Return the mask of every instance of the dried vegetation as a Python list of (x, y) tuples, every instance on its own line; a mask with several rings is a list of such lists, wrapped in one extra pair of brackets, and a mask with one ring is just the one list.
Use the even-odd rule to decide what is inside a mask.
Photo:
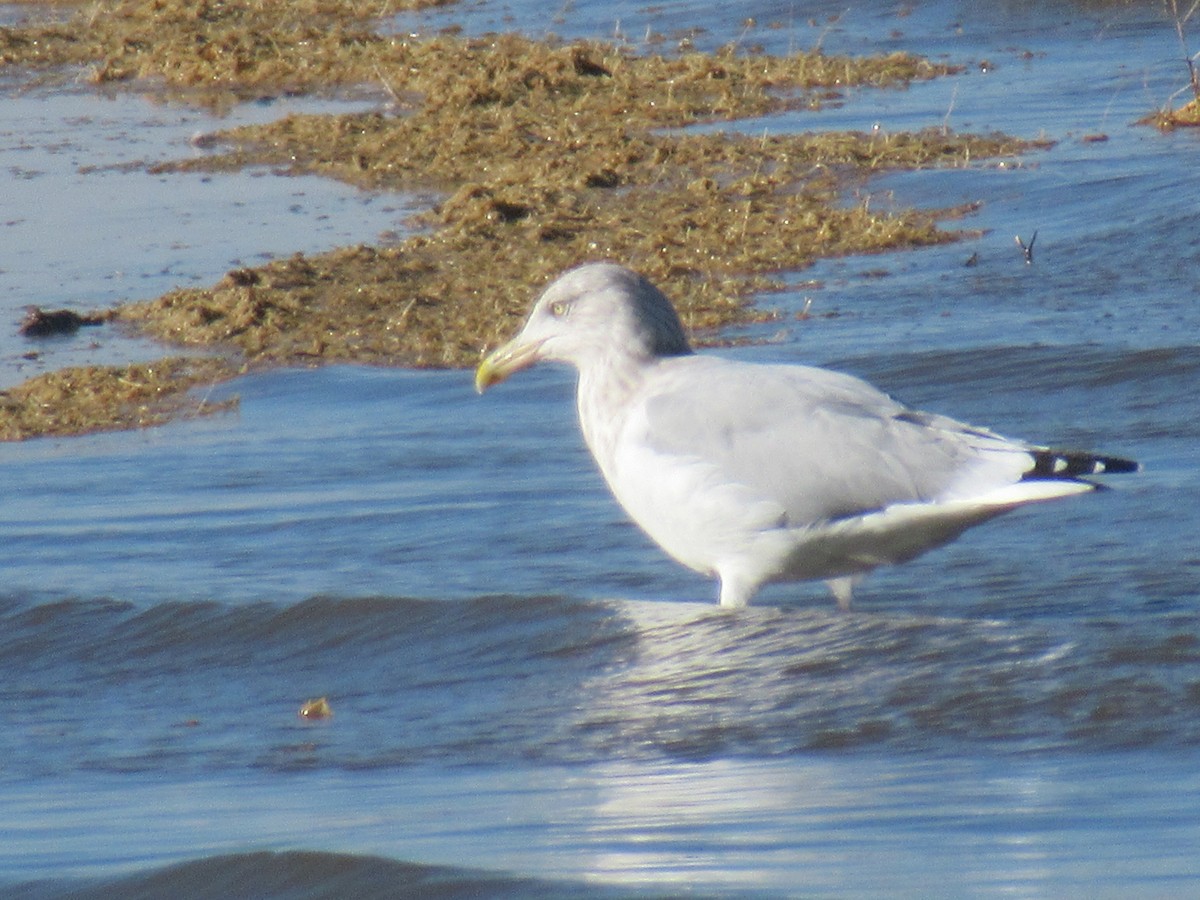
[(73, 367), (41, 375), (0, 393), (0, 440), (11, 441), (47, 435), (76, 435), (105, 430), (146, 427), (184, 416), (201, 416), (234, 407), (237, 402), (232, 400), (215, 403), (187, 396), (191, 388), (227, 380), (238, 372), (234, 365), (220, 359), (171, 357), (149, 364)]
[[(1164, 106), (1140, 120), (1138, 124), (1151, 124), (1163, 131), (1170, 131), (1180, 127), (1200, 127), (1200, 69), (1196, 66), (1200, 53), (1192, 53), (1189, 44), (1187, 29), (1189, 23), (1200, 10), (1200, 0), (1193, 0), (1186, 9), (1180, 6), (1179, 0), (1164, 0), (1165, 9), (1173, 21), (1183, 61), (1188, 74), (1188, 85), (1175, 93)], [(1193, 98), (1177, 108), (1172, 105), (1176, 97), (1190, 90)]]
[(483, 348), (511, 331), (539, 284), (570, 264), (601, 257), (629, 262), (667, 286), (688, 325), (701, 336), (761, 314), (746, 298), (773, 286), (775, 273), (804, 267), (819, 256), (872, 252), (953, 240), (935, 222), (957, 211), (875, 210), (868, 201), (845, 203), (847, 192), (875, 172), (903, 168), (955, 166), (1022, 152), (1030, 145), (1002, 136), (957, 135), (938, 128), (915, 133), (750, 134), (686, 126), (725, 122), (832, 102), (854, 85), (895, 89), (951, 70), (906, 54), (851, 59), (807, 51), (782, 58), (729, 48), (713, 53), (640, 54), (606, 43), (554, 44), (510, 35), (470, 40), (449, 34), (420, 38), (386, 35), (375, 19), (383, 10), (378, 0), (312, 0), (296, 3), (131, 1), (83, 6), (65, 23), (0, 30), (0, 60), (28, 67), (84, 66), (94, 81), (156, 82), (196, 102), (372, 83), (392, 101), (386, 111), (333, 116), (299, 116), (211, 135), (214, 153), (161, 168), (213, 170), (264, 164), (285, 173), (317, 173), (371, 189), (424, 191), (439, 199), (403, 243), (297, 256), (229, 273), (210, 289), (183, 289), (115, 310), (116, 320), (177, 344), (236, 348), (248, 362), (291, 364), (340, 360), (420, 366), (470, 366)]

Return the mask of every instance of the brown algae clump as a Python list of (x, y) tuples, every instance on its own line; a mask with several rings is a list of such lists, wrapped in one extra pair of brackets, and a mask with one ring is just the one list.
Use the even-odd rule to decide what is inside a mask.
[(1170, 131), (1178, 127), (1200, 127), (1200, 97), (1196, 97), (1178, 108), (1163, 108), (1139, 120), (1137, 124), (1145, 124), (1152, 125), (1163, 131)]
[[(374, 45), (385, 42), (370, 26), (377, 15), (445, 4), (445, 0), (290, 0), (286, 3), (246, 0), (122, 0), (83, 4), (67, 19), (0, 28), (0, 63), (31, 68), (86, 67), (88, 80), (97, 83), (158, 79), (173, 88), (231, 92), (235, 97), (251, 95), (258, 90), (310, 91), (368, 80), (360, 76)], [(221, 102), (220, 94), (210, 93), (208, 100)]]
[(181, 416), (198, 416), (232, 408), (236, 401), (212, 403), (189, 394), (191, 388), (226, 381), (239, 371), (225, 361), (209, 358), (169, 358), (148, 364), (72, 367), (38, 376), (0, 393), (0, 440), (18, 440), (50, 434), (72, 435), (156, 425)]
[[(586, 42), (557, 46), (509, 35), (469, 42), (450, 37), (396, 43), (382, 78), (419, 89), (424, 101), (402, 114), (296, 115), (271, 123), (218, 133), (224, 153), (158, 168), (217, 169), (263, 163), (291, 173), (318, 173), (369, 188), (439, 190), (445, 199), (415, 223), (424, 230), (397, 247), (343, 250), (232, 274), (214, 289), (178, 291), (121, 312), (150, 333), (183, 342), (230, 341), (249, 354), (278, 360), (324, 358), (429, 366), (467, 366), (524, 312), (536, 283), (581, 260), (607, 258), (626, 262), (668, 285), (687, 325), (708, 332), (754, 315), (744, 300), (779, 271), (804, 267), (818, 257), (917, 246), (954, 239), (935, 227), (936, 213), (887, 213), (841, 203), (845, 189), (866, 175), (889, 169), (968, 164), (978, 158), (1022, 152), (1028, 145), (1003, 137), (958, 136), (934, 129), (916, 134), (849, 133), (754, 136), (722, 131), (697, 132), (681, 126), (774, 112), (813, 103), (812, 89), (851, 84), (901, 84), (947, 71), (914, 57), (834, 58), (811, 52), (784, 58), (734, 53), (639, 57), (612, 45)], [(273, 314), (246, 318), (247, 304), (273, 307)]]
[(819, 257), (919, 246), (956, 239), (935, 224), (955, 211), (879, 210), (844, 198), (874, 172), (905, 168), (969, 165), (981, 159), (1024, 152), (1031, 144), (1002, 136), (955, 135), (938, 128), (915, 133), (745, 134), (714, 129), (717, 123), (818, 106), (854, 86), (897, 88), (953, 70), (904, 53), (851, 59), (813, 51), (775, 57), (735, 50), (640, 55), (613, 44), (583, 41), (563, 45), (509, 34), (484, 38), (388, 36), (374, 30), (372, 16), (398, 8), (393, 4), (312, 0), (297, 4), (129, 2), (83, 8), (68, 24), (41, 26), (34, 54), (32, 28), (0, 29), (0, 60), (35, 65), (89, 64), (94, 80), (155, 80), (195, 98), (354, 85), (380, 84), (393, 101), (391, 110), (343, 115), (294, 115), (272, 123), (220, 131), (207, 140), (219, 153), (157, 167), (156, 171), (268, 165), (283, 173), (319, 174), (371, 189), (423, 191), (441, 199), (414, 223), (414, 236), (394, 246), (345, 248), (233, 271), (211, 288), (178, 290), (115, 310), (114, 319), (179, 345), (235, 347), (247, 360), (281, 364), (345, 361), (422, 366), (468, 366), (522, 315), (539, 283), (584, 260), (613, 259), (633, 266), (666, 286), (690, 329), (710, 337), (723, 327), (764, 314), (747, 305), (750, 295), (774, 287), (777, 272), (802, 268)]

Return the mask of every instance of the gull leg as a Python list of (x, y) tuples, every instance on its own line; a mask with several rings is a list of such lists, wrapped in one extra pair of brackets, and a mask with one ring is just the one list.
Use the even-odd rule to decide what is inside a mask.
[(757, 589), (758, 585), (754, 583), (748, 583), (733, 574), (723, 574), (720, 578), (720, 589), (719, 600), (720, 606), (727, 608), (743, 608), (747, 606), (751, 598)]
[(861, 581), (862, 575), (850, 575), (827, 580), (826, 583), (837, 602), (839, 608), (844, 611), (850, 611), (854, 587)]

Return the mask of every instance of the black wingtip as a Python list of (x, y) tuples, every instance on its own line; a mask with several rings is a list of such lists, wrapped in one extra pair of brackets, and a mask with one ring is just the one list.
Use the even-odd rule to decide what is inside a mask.
[(1142, 469), (1141, 464), (1135, 461), (1118, 457), (1098, 457), (1097, 461), (1103, 468), (1095, 474), (1119, 474), (1137, 472)]
[(1142, 467), (1135, 461), (1119, 457), (1083, 453), (1048, 450), (1040, 450), (1033, 453), (1034, 467), (1025, 474), (1025, 479), (1067, 479), (1102, 475), (1130, 473), (1140, 471)]

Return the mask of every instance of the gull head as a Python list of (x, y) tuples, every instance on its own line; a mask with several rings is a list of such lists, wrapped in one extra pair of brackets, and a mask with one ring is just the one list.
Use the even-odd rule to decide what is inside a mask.
[(514, 338), (493, 351), (481, 362), (476, 373), (476, 388), (479, 392), (542, 360), (569, 363), (581, 371), (596, 364), (641, 364), (658, 357), (688, 354), (691, 350), (679, 318), (667, 298), (640, 274), (612, 263), (591, 263), (571, 269), (552, 282), (534, 304), (521, 331)]

